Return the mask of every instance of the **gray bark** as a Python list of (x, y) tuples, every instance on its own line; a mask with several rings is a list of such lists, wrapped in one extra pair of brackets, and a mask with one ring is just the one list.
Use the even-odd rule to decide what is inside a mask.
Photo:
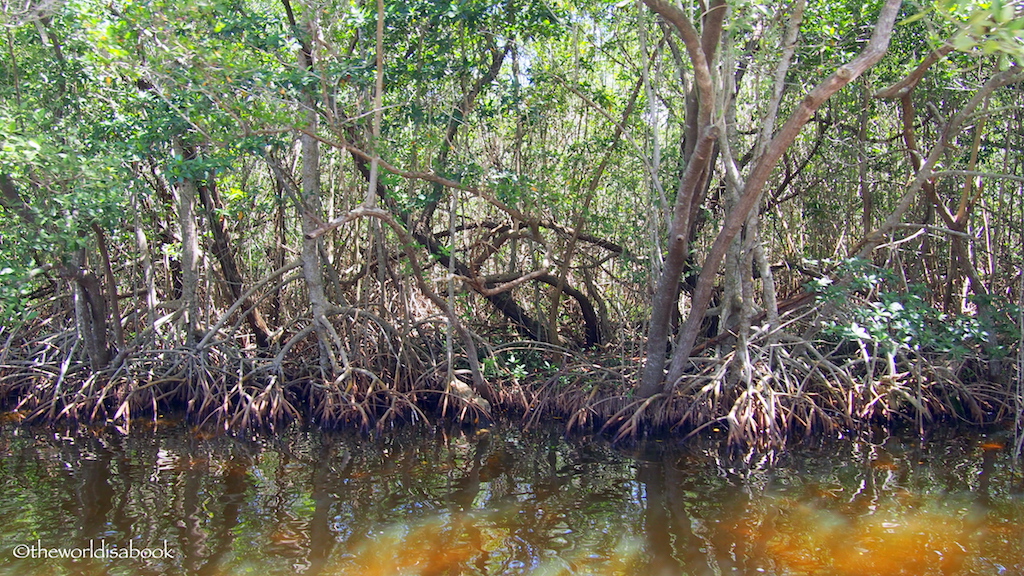
[[(851, 62), (842, 66), (809, 93), (767, 146), (764, 153), (756, 162), (747, 179), (738, 203), (729, 213), (706, 259), (693, 296), (691, 310), (680, 334), (667, 375), (667, 382), (674, 382), (682, 376), (685, 365), (694, 344), (711, 298), (719, 267), (729, 246), (746, 221), (750, 212), (757, 204), (764, 186), (778, 161), (795, 140), (801, 130), (817, 109), (830, 97), (880, 60), (886, 53), (901, 3), (901, 0), (887, 0), (882, 9), (871, 38), (862, 53)], [(640, 391), (655, 394), (663, 388), (663, 382), (652, 386), (645, 380), (646, 387)]]
[[(321, 225), (320, 161), (319, 142), (314, 135), (318, 126), (317, 104), (314, 96), (308, 89), (301, 100), (305, 109), (305, 128), (300, 136), (301, 154), (301, 181), (298, 208), (304, 236), (301, 255), (303, 275), (307, 288), (313, 322), (319, 345), (320, 365), (325, 378), (333, 379), (340, 367), (333, 353), (331, 342), (333, 327), (328, 324), (327, 313), (329, 307), (325, 292), (319, 243), (319, 239), (309, 235)], [(309, 37), (314, 37), (312, 22), (306, 22), (306, 37), (300, 39), (301, 46), (298, 56), (300, 66), (311, 73), (314, 67), (314, 58)], [(288, 0), (283, 0), (290, 23), (296, 27), (295, 17)]]
[[(644, 397), (650, 397), (663, 389), (665, 357), (668, 342), (670, 321), (678, 299), (678, 285), (688, 253), (690, 223), (695, 201), (709, 176), (714, 145), (719, 133), (718, 128), (711, 123), (714, 95), (710, 64), (719, 40), (725, 11), (723, 2), (714, 2), (704, 23), (704, 38), (700, 36), (692, 23), (679, 8), (662, 0), (645, 0), (645, 4), (672, 24), (683, 40), (694, 68), (695, 94), (688, 96), (687, 117), (687, 141), (684, 147), (685, 168), (679, 184), (669, 230), (668, 251), (652, 302), (652, 313), (648, 332), (645, 364), (638, 393)], [(689, 104), (692, 96), (694, 107)]]
[[(178, 216), (181, 235), (182, 297), (182, 314), (179, 324), (185, 342), (190, 344), (196, 341), (198, 321), (197, 287), (199, 278), (200, 249), (198, 239), (195, 205), (197, 194), (196, 182), (189, 178), (184, 178), (176, 183)], [(185, 158), (189, 158), (179, 141), (173, 144), (175, 154)]]

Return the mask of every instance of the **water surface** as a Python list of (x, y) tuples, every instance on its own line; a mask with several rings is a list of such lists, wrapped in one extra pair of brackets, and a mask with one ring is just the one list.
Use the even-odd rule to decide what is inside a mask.
[[(998, 435), (955, 433), (924, 443), (877, 434), (761, 457), (727, 454), (713, 441), (651, 441), (628, 450), (614, 449), (598, 438), (565, 440), (556, 429), (524, 432), (517, 426), (500, 426), (488, 431), (449, 431), (412, 427), (376, 437), (291, 431), (274, 437), (240, 438), (199, 431), (179, 423), (137, 426), (128, 435), (97, 427), (60, 432), (9, 426), (0, 430), (0, 574), (17, 574), (368, 575), (520, 574), (785, 575), (911, 575), (1024, 574), (1024, 504), (1021, 482)], [(27, 552), (39, 547), (67, 555), (92, 549), (93, 558), (36, 558)]]

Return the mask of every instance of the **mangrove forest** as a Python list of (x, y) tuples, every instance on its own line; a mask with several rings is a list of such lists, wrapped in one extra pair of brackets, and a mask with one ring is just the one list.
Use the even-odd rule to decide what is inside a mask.
[(587, 0), (4, 0), (0, 59), (0, 395), (5, 421), (62, 422), (133, 429), (173, 416), (205, 430), (280, 430), (295, 422), (321, 429), (381, 430), (413, 423), (550, 427), (617, 440), (718, 435), (727, 445), (751, 448), (781, 447), (801, 438), (833, 438), (881, 424), (925, 434), (955, 425), (1000, 425), (1017, 455), (1024, 447), (1024, 4), (1014, 0), (747, 1)]

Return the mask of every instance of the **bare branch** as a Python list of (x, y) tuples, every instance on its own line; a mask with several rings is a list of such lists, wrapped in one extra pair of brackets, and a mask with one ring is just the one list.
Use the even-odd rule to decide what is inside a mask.
[[(302, 128), (296, 128), (302, 133), (312, 137), (323, 143), (336, 148), (347, 151), (364, 160), (369, 161), (376, 159), (381, 167), (391, 173), (405, 178), (421, 180), (438, 184), (446, 187), (465, 191), (488, 202), (519, 222), (531, 223), (535, 220), (495, 198), (491, 192), (483, 189), (465, 185), (440, 176), (432, 172), (418, 172), (404, 170), (393, 165), (379, 157), (368, 153), (347, 142), (332, 140)], [(345, 223), (342, 216), (323, 225), (317, 229), (309, 232), (311, 239), (319, 236)]]
[(539, 269), (509, 281), (490, 288), (486, 287), (486, 279), (481, 277), (471, 278), (463, 276), (455, 276), (459, 279), (472, 286), (474, 290), (485, 296), (493, 296), (511, 290), (524, 283), (529, 281), (546, 275), (550, 271), (546, 266)]
[(705, 261), (693, 297), (690, 313), (680, 334), (679, 341), (674, 353), (668, 375), (668, 382), (673, 382), (682, 375), (684, 366), (696, 340), (700, 325), (711, 299), (715, 275), (729, 245), (742, 227), (750, 211), (756, 203), (777, 162), (795, 140), (803, 127), (822, 104), (830, 97), (880, 60), (886, 53), (901, 4), (901, 0), (887, 0), (882, 8), (872, 36), (862, 52), (855, 59), (839, 68), (806, 96), (770, 143), (751, 171), (739, 201), (726, 217), (724, 224)]
[(883, 99), (898, 99), (912, 91), (923, 78), (929, 67), (949, 54), (954, 48), (953, 44), (947, 41), (940, 47), (932, 52), (906, 77), (895, 84), (879, 91), (874, 94), (874, 98)]
[[(908, 210), (924, 185), (936, 176), (932, 169), (946, 151), (947, 143), (958, 133), (963, 124), (972, 114), (975, 109), (997, 89), (1012, 84), (1024, 81), (1024, 68), (1018, 65), (997, 74), (987, 81), (968, 103), (947, 124), (940, 137), (897, 206), (880, 226), (869, 234), (854, 250), (855, 257), (867, 258), (884, 239), (891, 229), (900, 223), (904, 213)], [(953, 220), (944, 205), (939, 205), (940, 213), (947, 224)]]

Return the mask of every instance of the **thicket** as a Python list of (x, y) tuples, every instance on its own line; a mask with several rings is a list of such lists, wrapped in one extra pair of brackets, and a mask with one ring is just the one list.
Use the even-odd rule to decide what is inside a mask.
[(781, 3), (549, 2), (379, 2), (208, 0), (187, 2), (32, 2), (5, 11), (0, 74), (0, 339), (0, 395), (18, 416), (119, 422), (181, 409), (197, 422), (227, 427), (274, 426), (299, 418), (334, 425), (376, 425), (443, 414), (476, 421), (504, 411), (525, 419), (564, 418), (569, 429), (598, 426), (624, 437), (646, 429), (693, 433), (721, 424), (733, 442), (782, 444), (792, 434), (822, 434), (879, 421), (913, 421), (923, 432), (934, 421), (1014, 422), (1022, 430), (1022, 303), (1024, 13), (1019, 3)]

